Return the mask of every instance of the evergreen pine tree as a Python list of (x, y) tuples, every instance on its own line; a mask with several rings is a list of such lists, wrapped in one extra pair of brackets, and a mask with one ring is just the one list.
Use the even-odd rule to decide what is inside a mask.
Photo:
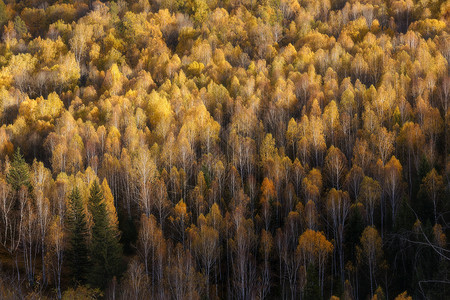
[(90, 278), (93, 285), (102, 288), (104, 287), (108, 280), (109, 280), (120, 273), (122, 262), (122, 247), (119, 241), (118, 229), (110, 225), (108, 214), (101, 189), (97, 181), (95, 181), (90, 189), (89, 208), (93, 219), (91, 253), (91, 257), (93, 265)]
[(73, 278), (76, 283), (82, 284), (86, 282), (87, 274), (90, 264), (89, 258), (88, 237), (88, 227), (81, 197), (79, 190), (75, 187), (72, 191), (69, 197), (69, 209), (67, 215), (67, 223), (70, 234), (69, 241), (69, 249), (67, 254), (67, 258), (71, 269)]
[(0, 1), (0, 26), (2, 26), (5, 22), (6, 24), (7, 18), (6, 7), (5, 3), (1, 0)]
[(311, 264), (307, 269), (307, 281), (306, 286), (304, 292), (304, 299), (307, 300), (318, 300), (322, 299), (319, 283), (318, 272), (314, 265)]
[(27, 187), (29, 192), (33, 191), (32, 190), (32, 186), (30, 181), (29, 168), (23, 157), (20, 152), (20, 148), (17, 148), (10, 166), (9, 172), (7, 175), (7, 181), (13, 188), (16, 191), (20, 190), (23, 186)]

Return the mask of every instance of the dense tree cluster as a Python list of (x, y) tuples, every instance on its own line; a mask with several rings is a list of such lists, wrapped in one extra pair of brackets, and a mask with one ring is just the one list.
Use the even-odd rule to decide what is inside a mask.
[(0, 0), (0, 298), (126, 299), (409, 299), (413, 298), (443, 299), (450, 294), (450, 250), (448, 246), (450, 202), (450, 1), (431, 0), (223, 0), (124, 0), (112, 1)]

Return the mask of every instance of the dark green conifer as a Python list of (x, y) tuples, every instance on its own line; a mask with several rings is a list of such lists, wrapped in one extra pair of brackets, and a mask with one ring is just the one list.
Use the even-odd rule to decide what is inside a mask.
[(91, 257), (93, 265), (90, 278), (93, 285), (102, 288), (104, 287), (106, 283), (120, 272), (122, 263), (122, 247), (119, 241), (119, 236), (115, 228), (111, 228), (101, 189), (97, 181), (95, 181), (90, 190), (89, 207), (93, 220), (92, 234)]
[(6, 23), (7, 19), (6, 7), (5, 3), (1, 0), (0, 1), (0, 26), (1, 26)]
[(28, 29), (25, 22), (19, 17), (21, 16), (16, 16), (14, 20), (14, 28), (18, 35), (18, 38), (21, 38), (27, 34), (28, 30)]
[(319, 283), (318, 272), (314, 265), (310, 265), (307, 269), (307, 280), (306, 286), (304, 292), (304, 299), (307, 300), (319, 300), (324, 298), (321, 295), (320, 287)]
[(30, 193), (32, 190), (32, 186), (30, 180), (29, 167), (20, 152), (20, 148), (17, 148), (10, 166), (9, 172), (7, 175), (7, 181), (13, 188), (16, 191), (20, 190), (24, 185)]
[(73, 280), (78, 284), (85, 284), (90, 264), (89, 258), (88, 235), (89, 233), (84, 208), (79, 190), (75, 187), (72, 191), (69, 197), (69, 206), (67, 216), (67, 225), (69, 233), (69, 247), (67, 255), (67, 259), (72, 272)]

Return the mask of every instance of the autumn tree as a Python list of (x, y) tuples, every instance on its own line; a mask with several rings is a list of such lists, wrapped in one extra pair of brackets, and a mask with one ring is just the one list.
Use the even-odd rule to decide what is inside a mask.
[(344, 279), (344, 272), (345, 268), (344, 263), (344, 234), (345, 226), (348, 216), (350, 212), (350, 201), (348, 193), (333, 188), (329, 192), (327, 198), (327, 211), (329, 216), (331, 220), (331, 225), (334, 236), (335, 243), (335, 247), (338, 254), (340, 269), (341, 282), (343, 283)]
[(22, 186), (21, 192), (21, 196), (25, 198), (23, 225), (24, 225), (21, 232), (22, 236), (21, 238), (23, 259), (25, 268), (26, 278), (30, 286), (34, 286), (36, 283), (36, 262), (38, 253), (40, 237), (39, 239), (39, 227), (37, 215), (35, 206), (32, 200), (29, 196), (26, 190), (25, 186)]
[(355, 164), (354, 163), (351, 169), (350, 169), (345, 178), (345, 186), (353, 197), (353, 199), (357, 199), (360, 193), (360, 187), (362, 180), (363, 182), (364, 173), (361, 167)]
[(304, 178), (303, 177), (302, 183), (303, 191), (307, 200), (312, 200), (317, 203), (320, 197), (322, 190), (323, 187), (322, 174), (319, 169), (314, 168), (309, 171), (308, 175)]
[(331, 145), (336, 145), (339, 137), (339, 133), (341, 125), (340, 122), (339, 117), (339, 113), (338, 108), (335, 101), (333, 100), (325, 107), (323, 115), (326, 130), (326, 134), (329, 139)]
[(368, 226), (363, 232), (360, 239), (360, 246), (357, 246), (358, 260), (362, 265), (362, 263), (366, 264), (369, 270), (370, 286), (370, 290), (372, 296), (374, 291), (374, 286), (377, 286), (376, 276), (378, 271), (381, 267), (383, 256), (383, 242), (378, 232), (374, 227)]
[[(219, 252), (220, 251), (219, 244), (219, 232), (215, 229), (211, 227), (206, 224), (202, 224), (199, 228), (193, 227), (189, 229), (190, 237), (192, 241), (192, 248), (203, 271), (205, 277), (206, 289), (206, 295), (209, 299), (210, 291), (210, 277), (214, 267), (217, 261)], [(200, 216), (200, 218), (204, 216)]]
[(163, 180), (157, 179), (156, 179), (153, 185), (154, 185), (153, 189), (154, 193), (154, 199), (153, 206), (155, 209), (159, 218), (159, 222), (161, 227), (161, 230), (164, 230), (164, 225), (166, 217), (169, 215), (171, 206), (168, 198), (166, 185), (165, 184)]
[(169, 256), (168, 264), (169, 276), (168, 284), (169, 284), (172, 297), (179, 300), (188, 298), (189, 299), (200, 299), (200, 279), (198, 273), (196, 273), (195, 262), (188, 248), (185, 250), (181, 244), (177, 244), (173, 249), (172, 255)]
[[(46, 239), (48, 232), (51, 219), (50, 203), (48, 198), (45, 198), (41, 190), (37, 189), (35, 193), (35, 212), (37, 219), (37, 225), (39, 240), (42, 261), (45, 261), (46, 250)], [(47, 283), (47, 272), (45, 264), (42, 267), (42, 279), (44, 283)]]
[(251, 220), (247, 220), (243, 219), (237, 224), (236, 224), (234, 237), (231, 242), (231, 246), (234, 256), (232, 270), (233, 268), (233, 291), (238, 299), (246, 299), (252, 295), (254, 291), (256, 282), (256, 268), (253, 254), (256, 244), (256, 236), (253, 230), (253, 224)]
[(318, 214), (316, 204), (311, 200), (310, 200), (306, 203), (305, 208), (305, 221), (307, 228), (312, 229), (312, 230), (317, 229), (318, 225)]
[(353, 154), (352, 161), (353, 165), (356, 165), (361, 167), (363, 171), (368, 171), (371, 164), (374, 158), (374, 155), (370, 149), (367, 141), (363, 139), (357, 139), (354, 146), (353, 150)]
[(420, 154), (424, 145), (425, 141), (424, 135), (420, 126), (416, 123), (410, 122), (406, 122), (402, 127), (398, 139), (399, 144), (405, 153), (406, 159), (408, 163), (408, 179), (411, 192), (412, 185), (413, 171), (418, 172), (419, 168)]
[(393, 156), (389, 161), (384, 168), (384, 188), (387, 195), (390, 201), (391, 207), (391, 212), (392, 222), (395, 223), (395, 221), (399, 205), (402, 188), (402, 166), (398, 160)]
[(153, 223), (153, 230), (151, 233), (149, 242), (150, 242), (151, 257), (150, 266), (151, 270), (149, 274), (151, 280), (150, 291), (153, 295), (164, 298), (166, 291), (163, 283), (166, 277), (166, 273), (164, 271), (168, 253), (168, 245), (166, 240), (163, 235), (162, 230), (157, 226), (157, 222), (155, 220)]
[(390, 132), (384, 127), (382, 127), (376, 134), (372, 136), (374, 146), (384, 164), (387, 160), (391, 155), (394, 149), (394, 145), (393, 145), (395, 138), (394, 133)]
[[(318, 104), (317, 99), (314, 100), (310, 119), (308, 139), (310, 143), (310, 147), (312, 148), (312, 153), (314, 154), (315, 162), (315, 166), (322, 165), (323, 153), (326, 149), (326, 145), (324, 136), (323, 131), (323, 125), (322, 120), (320, 114), (321, 114), (321, 110)], [(317, 113), (315, 115), (314, 112), (316, 109)]]
[(47, 254), (46, 260), (49, 265), (51, 271), (52, 271), (56, 289), (57, 296), (58, 300), (62, 298), (61, 285), (61, 281), (63, 269), (64, 254), (65, 244), (65, 236), (64, 229), (59, 219), (58, 221), (59, 216), (57, 216), (52, 222), (49, 227), (49, 233), (46, 237), (51, 240), (47, 243), (49, 248)]
[(315, 266), (318, 271), (318, 279), (321, 289), (321, 295), (323, 296), (324, 281), (325, 271), (325, 265), (327, 261), (328, 256), (333, 250), (333, 245), (326, 238), (323, 233), (308, 229), (300, 236), (297, 248), (296, 255), (298, 255), (302, 262), (305, 276), (309, 266)]
[(261, 234), (260, 248), (259, 250), (263, 258), (263, 263), (261, 269), (261, 274), (259, 278), (260, 286), (261, 286), (260, 293), (260, 298), (265, 299), (269, 295), (271, 286), (271, 280), (270, 261), (269, 261), (273, 246), (273, 239), (270, 233), (263, 230)]
[(129, 299), (139, 299), (142, 297), (148, 297), (148, 294), (146, 292), (146, 286), (148, 278), (144, 272), (144, 268), (138, 259), (133, 259), (130, 263), (127, 271), (125, 274), (125, 281), (122, 286), (122, 291), (121, 295)]
[(76, 60), (78, 64), (80, 64), (82, 59), (85, 54), (88, 42), (89, 42), (93, 34), (93, 26), (91, 25), (84, 24), (80, 24), (76, 26), (72, 36), (70, 40), (70, 44), (75, 55)]
[(188, 212), (186, 203), (185, 203), (182, 198), (175, 206), (173, 209), (172, 214), (174, 215), (169, 216), (169, 220), (172, 224), (174, 229), (179, 236), (179, 239), (182, 244), (186, 243), (185, 242), (185, 237), (186, 229), (190, 221), (190, 213)]
[(139, 196), (139, 206), (142, 212), (149, 216), (151, 212), (152, 204), (152, 182), (154, 178), (155, 172), (156, 167), (150, 152), (148, 149), (140, 149), (133, 163), (136, 171), (137, 179), (137, 192)]
[(0, 182), (0, 196), (1, 224), (2, 234), (0, 235), (1, 243), (7, 252), (14, 253), (20, 243), (21, 233), (23, 224), (25, 199), (20, 193), (18, 197), (14, 197), (11, 185), (2, 179)]
[(264, 222), (265, 230), (269, 230), (272, 214), (272, 208), (271, 210), (272, 202), (276, 196), (276, 192), (273, 183), (270, 179), (266, 178), (265, 178), (261, 186), (261, 194), (262, 196), (260, 200), (261, 210), (261, 216)]
[(443, 177), (439, 175), (434, 168), (422, 179), (421, 189), (425, 190), (430, 201), (432, 201), (433, 207), (434, 218), (434, 222), (437, 223), (438, 217), (438, 206), (441, 201), (442, 197), (442, 193), (444, 189)]
[(328, 151), (327, 155), (325, 158), (324, 168), (328, 177), (328, 179), (331, 184), (331, 186), (339, 190), (342, 184), (346, 171), (347, 161), (344, 154), (337, 148), (331, 146)]
[(381, 196), (382, 191), (379, 182), (369, 177), (365, 176), (361, 183), (361, 190), (359, 198), (364, 205), (367, 213), (367, 217), (368, 223), (372, 226), (374, 226), (374, 218), (375, 210), (379, 204)]

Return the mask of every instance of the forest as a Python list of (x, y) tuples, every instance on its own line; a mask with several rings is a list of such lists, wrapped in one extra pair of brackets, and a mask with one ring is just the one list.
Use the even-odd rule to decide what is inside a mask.
[(175, 299), (231, 299), (372, 300), (449, 299), (450, 285), (450, 1), (440, 0), (79, 0), (0, 0), (0, 299)]

